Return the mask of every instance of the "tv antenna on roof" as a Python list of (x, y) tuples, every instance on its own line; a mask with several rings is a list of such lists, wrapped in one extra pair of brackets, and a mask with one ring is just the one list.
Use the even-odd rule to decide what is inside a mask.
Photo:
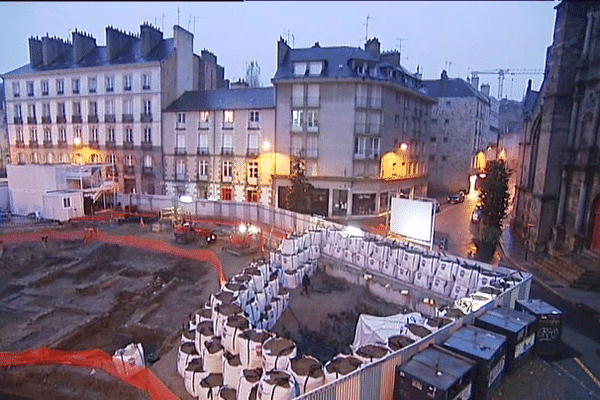
[(192, 32), (195, 33), (195, 28), (196, 20), (201, 18), (196, 16), (190, 15), (188, 22), (188, 31), (190, 27), (189, 26), (192, 21), (193, 25), (193, 29)]
[(365, 43), (368, 39), (368, 35), (369, 19), (374, 19), (374, 17), (372, 17), (369, 15), (367, 15), (365, 25), (364, 23), (365, 29)]
[(290, 30), (285, 30), (284, 32), (287, 36), (287, 42), (289, 45), (290, 41), (290, 35), (292, 40), (292, 45), (291, 47), (293, 48), (295, 44), (295, 38), (293, 34), (292, 34)]

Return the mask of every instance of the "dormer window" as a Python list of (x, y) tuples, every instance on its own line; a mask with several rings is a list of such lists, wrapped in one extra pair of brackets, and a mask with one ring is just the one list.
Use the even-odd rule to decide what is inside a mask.
[(317, 61), (315, 62), (310, 62), (309, 65), (309, 75), (315, 76), (316, 75), (320, 75), (322, 71), (323, 66), (323, 62), (321, 61)]
[(294, 75), (297, 76), (304, 76), (306, 72), (307, 64), (304, 62), (298, 62), (294, 63)]

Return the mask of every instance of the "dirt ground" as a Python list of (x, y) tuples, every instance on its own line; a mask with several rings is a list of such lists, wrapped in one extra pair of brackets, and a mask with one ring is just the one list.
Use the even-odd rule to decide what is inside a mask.
[[(46, 347), (65, 350), (100, 349), (110, 354), (132, 342), (141, 342), (145, 350), (149, 367), (178, 397), (192, 399), (185, 391), (181, 377), (176, 372), (175, 361), (182, 325), (190, 313), (201, 307), (219, 287), (218, 272), (210, 263), (169, 255), (177, 250), (185, 256), (198, 251), (195, 245), (175, 245), (171, 232), (154, 232), (147, 226), (131, 224), (98, 224), (101, 241), (83, 242), (83, 226), (61, 226), (54, 232), (45, 227), (43, 233), (29, 228), (30, 242), (24, 242), (20, 236), (4, 231), (1, 237), (5, 250), (0, 259), (0, 351), (19, 351)], [(348, 348), (353, 339), (355, 325), (359, 314), (389, 315), (404, 311), (400, 307), (382, 302), (360, 287), (327, 277), (319, 271), (313, 279), (309, 295), (300, 295), (300, 288), (290, 291), (290, 306), (273, 329), (279, 336), (291, 338), (296, 342), (299, 354), (310, 354), (324, 362)], [(147, 395), (99, 370), (61, 365), (0, 368), (0, 399), (26, 399), (43, 397), (57, 399), (146, 399)], [(220, 232), (221, 239), (209, 248), (218, 256), (227, 278), (241, 271), (252, 260), (252, 256), (238, 257), (222, 251), (224, 233)], [(117, 245), (112, 243), (126, 244), (128, 235), (154, 241), (150, 250)], [(47, 244), (40, 240), (42, 234), (51, 236)]]

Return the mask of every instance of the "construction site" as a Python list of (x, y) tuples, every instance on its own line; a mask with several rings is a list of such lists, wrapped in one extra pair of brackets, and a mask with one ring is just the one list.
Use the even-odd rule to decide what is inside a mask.
[[(147, 388), (149, 383), (132, 382), (105, 365), (113, 354), (133, 343), (143, 345), (143, 363), (167, 395), (180, 399), (205, 398), (188, 385), (188, 375), (179, 370), (187, 334), (202, 324), (200, 316), (211, 302), (214, 309), (215, 295), (223, 292), (225, 283), (248, 272), (248, 265), (273, 264), (273, 257), (282, 253), (283, 239), (293, 232), (271, 230), (252, 245), (235, 234), (241, 225), (239, 220), (192, 221), (193, 239), (180, 240), (177, 230), (157, 228), (159, 219), (130, 214), (125, 217), (80, 220), (62, 224), (49, 223), (9, 224), (1, 228), (0, 287), (0, 351), (19, 362), (4, 361), (0, 370), (0, 396), (11, 399), (38, 398), (41, 393), (50, 398), (79, 399), (162, 398)], [(302, 294), (299, 283), (287, 284), (286, 305), (279, 318), (268, 327), (271, 336), (294, 343), (294, 352), (290, 359), (314, 358), (321, 367), (344, 355), (356, 354), (357, 324), (362, 316), (387, 317), (420, 312), (432, 321), (439, 311), (452, 304), (452, 300), (411, 284), (398, 286), (397, 282), (384, 280), (385, 271), (349, 272), (340, 268), (343, 257), (336, 260), (333, 248), (323, 243), (323, 254), (313, 266), (308, 293)], [(448, 321), (415, 336), (413, 342), (427, 336), (432, 343), (450, 333)], [(390, 398), (395, 380), (383, 377), (376, 387), (382, 394), (371, 398)], [(394, 359), (388, 351), (368, 355), (371, 361), (378, 359), (397, 366), (403, 357)], [(498, 304), (514, 301), (516, 292), (497, 300)], [(527, 385), (522, 376), (511, 378), (514, 384)], [(407, 358), (423, 346), (408, 346)], [(501, 398), (501, 389), (495, 388), (491, 398)], [(259, 321), (253, 320), (245, 313), (252, 326), (261, 326)], [(47, 349), (56, 362), (48, 361), (48, 353), (35, 350)], [(254, 225), (266, 232), (270, 227), (259, 223)], [(218, 393), (210, 390), (203, 395), (208, 398)], [(226, 392), (221, 390), (218, 398), (228, 399)], [(355, 366), (341, 375), (358, 372)], [(528, 293), (526, 287), (518, 293), (518, 298)], [(210, 241), (205, 240), (207, 228), (212, 236)], [(271, 371), (278, 370), (278, 356)], [(332, 390), (344, 392), (343, 384)], [(462, 323), (473, 322), (468, 314)], [(193, 362), (188, 362), (186, 371), (191, 370)], [(309, 392), (296, 392), (291, 398)], [(86, 354), (97, 349), (101, 354)], [(541, 368), (536, 364), (527, 368)], [(215, 386), (224, 385), (222, 379)]]

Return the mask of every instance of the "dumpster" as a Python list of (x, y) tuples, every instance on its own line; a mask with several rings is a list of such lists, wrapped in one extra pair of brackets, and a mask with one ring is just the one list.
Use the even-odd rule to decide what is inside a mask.
[(475, 319), (475, 326), (504, 335), (507, 339), (507, 372), (515, 371), (532, 353), (535, 340), (535, 317), (529, 314), (512, 309), (508, 307), (499, 307), (490, 310)]
[(483, 329), (475, 326), (467, 325), (454, 332), (443, 344), (444, 347), (458, 354), (469, 358), (473, 360), (477, 363), (473, 388), (472, 398), (478, 400), (483, 400), (487, 399), (490, 389), (500, 382), (504, 372), (506, 356), (506, 337), (500, 334)]
[(535, 342), (535, 351), (539, 354), (553, 354), (557, 353), (559, 347), (559, 343), (561, 339), (562, 325), (562, 311), (552, 305), (545, 302), (539, 299), (531, 299), (527, 300), (517, 300), (515, 303), (515, 310), (521, 311), (532, 315), (536, 317), (535, 330), (536, 335)]
[(438, 346), (430, 346), (417, 353), (405, 364), (397, 367), (394, 395), (394, 399), (418, 400), (422, 399), (449, 400), (467, 400), (471, 398), (476, 362), (468, 358), (459, 355)]

